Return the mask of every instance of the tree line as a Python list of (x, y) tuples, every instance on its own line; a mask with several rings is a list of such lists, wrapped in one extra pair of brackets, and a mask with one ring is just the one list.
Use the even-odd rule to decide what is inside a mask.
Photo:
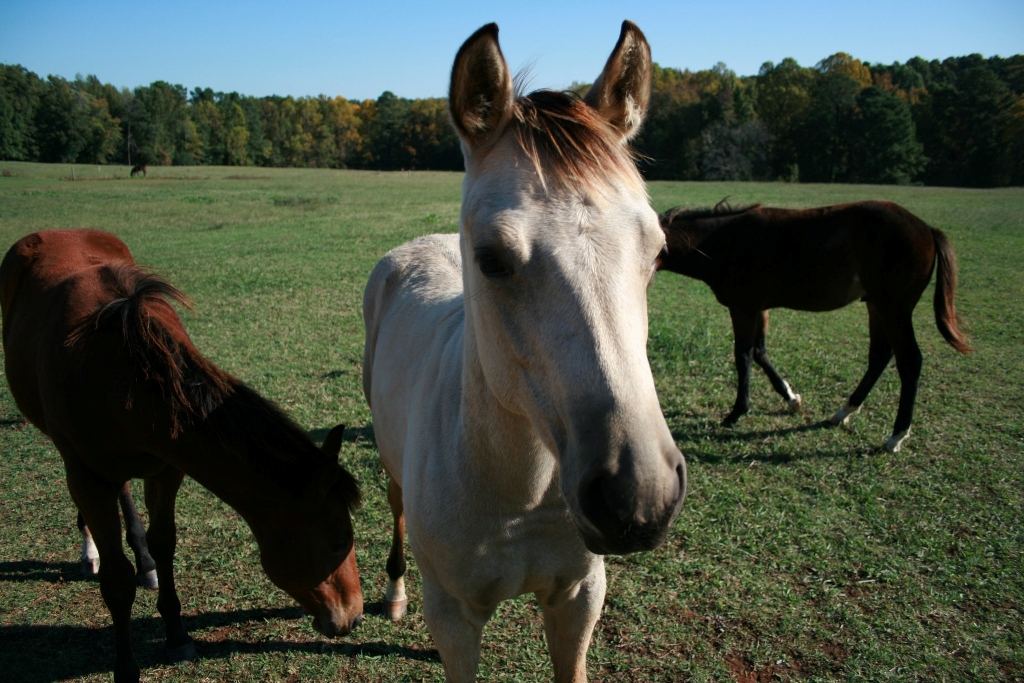
[[(989, 187), (1024, 184), (1024, 56), (983, 58), (979, 55), (928, 61), (918, 58), (889, 65), (866, 63), (839, 52), (808, 68), (788, 58), (777, 64), (766, 62), (755, 76), (740, 77), (721, 63), (709, 70), (693, 71), (655, 66), (650, 115), (634, 145), (643, 156), (642, 169), (649, 179), (702, 180), (782, 180), (806, 182), (919, 183), (930, 185)], [(339, 97), (255, 97), (158, 82), (132, 89), (119, 89), (91, 75), (70, 81), (54, 75), (43, 79), (19, 65), (0, 65), (0, 159), (72, 163), (123, 163), (341, 168), (462, 170), (462, 156), (442, 98), (406, 99), (387, 91), (375, 100), (354, 101)], [(574, 90), (584, 93), (588, 84), (573, 84)]]

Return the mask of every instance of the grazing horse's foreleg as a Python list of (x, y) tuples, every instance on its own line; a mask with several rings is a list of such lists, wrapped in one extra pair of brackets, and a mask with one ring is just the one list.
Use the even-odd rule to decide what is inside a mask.
[(95, 544), (94, 540), (81, 512), (79, 511), (77, 517), (77, 526), (82, 535), (82, 545), (80, 559), (80, 565), (81, 573), (85, 576), (94, 576), (99, 573), (100, 561), (98, 550)]
[(121, 487), (102, 480), (74, 459), (65, 457), (67, 484), (72, 497), (92, 535), (101, 558), (99, 576), (101, 593), (111, 615), (115, 637), (116, 657), (114, 679), (116, 683), (138, 683), (140, 676), (140, 670), (134, 655), (131, 639), (131, 611), (136, 592), (135, 571), (122, 549), (120, 516), (117, 501)]
[(408, 603), (404, 582), (404, 575), (406, 571), (406, 564), (404, 548), (405, 522), (401, 488), (393, 479), (389, 479), (388, 498), (394, 521), (392, 544), (386, 566), (389, 579), (383, 604), (383, 610), (386, 617), (393, 621), (399, 620), (405, 616)]
[(869, 318), (869, 351), (868, 368), (861, 381), (844, 406), (830, 419), (831, 425), (848, 427), (850, 418), (859, 411), (863, 403), (892, 358), (893, 352), (885, 327), (884, 314), (876, 306), (869, 302), (867, 306)]
[(171, 663), (196, 659), (197, 653), (193, 639), (188, 635), (181, 618), (181, 606), (176, 590), (173, 572), (173, 562), (176, 544), (175, 499), (184, 476), (182, 472), (169, 466), (156, 476), (145, 480), (145, 499), (150, 521), (147, 539), (159, 579), (159, 592), (157, 600), (157, 607), (165, 623), (166, 633), (166, 655)]
[(886, 326), (895, 355), (897, 367), (901, 382), (899, 406), (891, 437), (883, 445), (888, 452), (898, 452), (904, 440), (909, 436), (923, 360), (915, 335), (912, 323), (912, 313), (908, 311), (899, 315)]
[(734, 426), (738, 419), (749, 410), (749, 395), (750, 369), (754, 351), (754, 343), (760, 312), (751, 312), (730, 307), (730, 312), (734, 333), (734, 355), (737, 374), (737, 397), (733, 408), (723, 421), (723, 426), (730, 427)]
[(158, 581), (155, 563), (149, 552), (146, 542), (146, 533), (143, 527), (132, 497), (130, 482), (126, 482), (119, 496), (119, 500), (124, 520), (126, 531), (126, 539), (136, 558), (136, 579), (138, 584), (149, 590), (158, 590)]
[(763, 369), (770, 381), (775, 391), (782, 396), (791, 410), (798, 410), (802, 403), (800, 395), (793, 392), (789, 384), (781, 376), (768, 358), (766, 347), (766, 336), (769, 312), (761, 311), (755, 326), (755, 336), (753, 350), (753, 360)]
[(548, 647), (554, 666), (554, 679), (556, 683), (583, 683), (587, 680), (586, 667), (586, 655), (594, 627), (599, 617), (605, 594), (605, 576), (604, 565), (600, 562), (598, 570), (589, 576), (572, 590), (537, 596), (543, 609), (545, 630)]

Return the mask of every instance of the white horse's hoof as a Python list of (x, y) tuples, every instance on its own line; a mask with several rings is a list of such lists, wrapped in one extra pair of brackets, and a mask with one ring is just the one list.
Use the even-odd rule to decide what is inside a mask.
[(80, 569), (83, 576), (94, 576), (98, 575), (100, 562), (99, 557), (83, 559), (80, 562)]
[(157, 574), (155, 570), (150, 570), (150, 571), (137, 575), (137, 583), (147, 590), (156, 591), (159, 589)]
[(389, 601), (385, 600), (383, 603), (383, 612), (386, 618), (392, 621), (398, 621), (404, 618), (407, 613), (408, 599), (402, 599), (400, 600)]
[(787, 400), (787, 405), (789, 409), (793, 412), (797, 412), (801, 409), (802, 405), (802, 399), (800, 394), (794, 394), (793, 397)]
[(861, 408), (860, 406), (854, 407), (848, 404), (843, 407), (828, 421), (834, 426), (840, 426), (847, 429), (850, 429), (850, 418), (855, 414), (859, 412)]
[(900, 451), (903, 442), (909, 437), (910, 429), (908, 428), (907, 430), (893, 435), (886, 441), (883, 447), (887, 451), (891, 453), (895, 453)]

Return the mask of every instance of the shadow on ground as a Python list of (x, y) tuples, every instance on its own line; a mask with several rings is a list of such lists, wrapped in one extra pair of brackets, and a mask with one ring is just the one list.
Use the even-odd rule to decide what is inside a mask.
[[(68, 625), (0, 625), (0, 671), (4, 682), (47, 683), (111, 671), (115, 660), (113, 631), (111, 627), (97, 628)], [(299, 607), (204, 613), (186, 618), (187, 627), (195, 638), (200, 659), (226, 659), (238, 654), (281, 653), (326, 653), (347, 657), (394, 657), (411, 660), (440, 662), (438, 651), (408, 648), (381, 642), (354, 642), (350, 639), (336, 641), (314, 640), (303, 642), (268, 641), (252, 642), (224, 636), (224, 632), (232, 632), (232, 627), (272, 619), (301, 619), (306, 617)], [(162, 621), (156, 617), (133, 619), (132, 625), (136, 656), (145, 676), (147, 669), (164, 664), (163, 651), (164, 630)], [(368, 614), (382, 612), (380, 604), (371, 603), (366, 606)], [(46, 572), (55, 573), (66, 570), (61, 563)]]

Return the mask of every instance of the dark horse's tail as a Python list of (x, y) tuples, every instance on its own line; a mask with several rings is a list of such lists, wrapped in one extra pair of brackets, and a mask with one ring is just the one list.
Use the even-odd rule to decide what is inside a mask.
[(936, 250), (936, 284), (933, 303), (937, 327), (944, 339), (958, 351), (966, 355), (972, 351), (967, 337), (959, 328), (960, 321), (955, 309), (954, 299), (957, 282), (957, 268), (955, 254), (949, 241), (942, 231), (931, 228)]
[(160, 277), (148, 272), (129, 262), (107, 264), (101, 273), (103, 285), (116, 297), (90, 315), (72, 331), (66, 342), (72, 347), (85, 337), (102, 328), (119, 327), (128, 355), (139, 379), (154, 383), (170, 408), (174, 435), (194, 416), (204, 416), (209, 399), (200, 388), (219, 394), (230, 392), (230, 377), (204, 358), (192, 344), (169, 300), (191, 309), (191, 301), (185, 294)]

